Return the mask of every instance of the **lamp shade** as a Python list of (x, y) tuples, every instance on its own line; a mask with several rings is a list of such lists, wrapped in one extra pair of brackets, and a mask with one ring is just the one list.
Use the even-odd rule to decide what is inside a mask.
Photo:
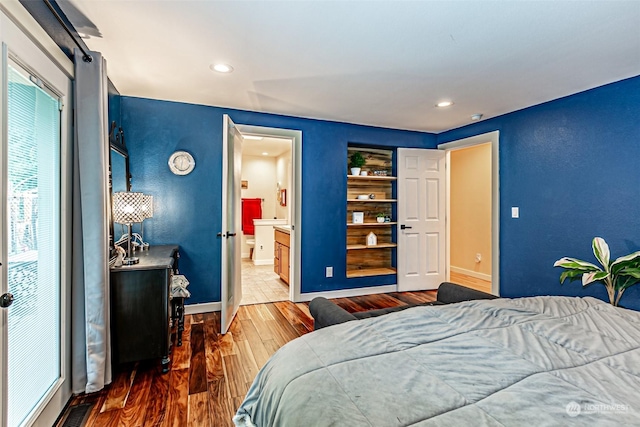
[(116, 192), (113, 196), (113, 220), (118, 223), (127, 224), (138, 222), (142, 222), (145, 218), (142, 209), (144, 198), (143, 193), (137, 192)]
[(141, 210), (143, 214), (145, 219), (152, 218), (153, 216), (153, 196), (151, 195), (143, 195), (143, 202), (141, 206)]

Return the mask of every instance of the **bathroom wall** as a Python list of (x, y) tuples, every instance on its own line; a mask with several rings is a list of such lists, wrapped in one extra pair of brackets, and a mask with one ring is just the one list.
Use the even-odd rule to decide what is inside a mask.
[(279, 219), (285, 219), (289, 220), (291, 217), (291, 197), (292, 193), (291, 180), (292, 173), (291, 172), (291, 151), (284, 153), (276, 158), (276, 179), (282, 189), (286, 189), (286, 206), (281, 206), (279, 202), (276, 205), (276, 217)]
[[(276, 198), (276, 160), (274, 157), (242, 155), (242, 180), (248, 182), (248, 189), (241, 189), (241, 198), (265, 198), (262, 207), (262, 219), (268, 219), (276, 217), (276, 206), (278, 206)], [(250, 249), (246, 244), (246, 237), (243, 232), (242, 241), (242, 257), (245, 258), (249, 257)]]

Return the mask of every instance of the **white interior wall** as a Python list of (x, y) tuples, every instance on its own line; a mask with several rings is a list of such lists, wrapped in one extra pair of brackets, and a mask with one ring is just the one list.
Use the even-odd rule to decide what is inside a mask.
[[(277, 204), (276, 195), (276, 160), (274, 157), (242, 155), (242, 180), (248, 182), (248, 189), (241, 189), (241, 198), (263, 198), (262, 211), (262, 219), (273, 219), (276, 215), (276, 208)], [(249, 256), (249, 248), (246, 244), (246, 237), (243, 232), (241, 250), (243, 259)]]
[(280, 186), (281, 189), (286, 189), (286, 206), (281, 206), (279, 202), (276, 205), (276, 215), (278, 219), (285, 219), (289, 220), (291, 203), (290, 204), (291, 194), (291, 151), (289, 151), (284, 153), (276, 158), (276, 179)]

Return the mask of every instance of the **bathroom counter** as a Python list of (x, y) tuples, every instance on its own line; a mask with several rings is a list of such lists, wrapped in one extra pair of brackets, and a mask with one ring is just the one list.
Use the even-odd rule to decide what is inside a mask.
[(274, 272), (279, 275), (280, 279), (289, 285), (290, 263), (290, 226), (274, 226), (274, 238), (275, 242), (274, 257)]

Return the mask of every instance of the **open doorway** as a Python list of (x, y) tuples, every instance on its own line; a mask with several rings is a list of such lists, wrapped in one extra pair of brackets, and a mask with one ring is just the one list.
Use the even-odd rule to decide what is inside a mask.
[(491, 293), (491, 143), (485, 143), (457, 149), (451, 150), (449, 166), (450, 200), (450, 251), (449, 268), (451, 281), (485, 292)]
[(496, 131), (444, 144), (437, 146), (447, 152), (447, 228), (447, 280), (499, 296), (499, 180), (498, 145), (499, 133)]
[(292, 165), (293, 139), (287, 137), (241, 132), (243, 137), (241, 178), (242, 220), (241, 251), (242, 256), (241, 269), (242, 293), (241, 305), (289, 300), (290, 268), (289, 256), (292, 204), (292, 188), (293, 172)]

